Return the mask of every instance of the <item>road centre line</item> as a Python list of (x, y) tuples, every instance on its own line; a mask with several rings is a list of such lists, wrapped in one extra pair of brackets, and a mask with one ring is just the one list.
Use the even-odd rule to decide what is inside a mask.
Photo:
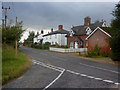
[[(69, 70), (65, 70), (64, 68), (58, 67), (48, 64), (43, 63), (35, 60), (33, 60), (33, 63), (40, 65), (44, 67), (46, 67), (57, 71), (62, 72), (58, 75), (60, 76), (58, 77), (52, 82), (47, 86), (46, 87), (48, 87), (52, 85), (56, 80), (57, 79), (59, 79), (62, 74), (66, 71), (76, 75), (81, 75), (79, 76), (86, 77), (92, 79), (99, 80), (105, 82), (114, 84), (119, 85), (120, 85), (120, 83), (115, 83), (115, 82), (110, 80), (106, 80), (104, 79), (91, 76), (84, 74), (79, 73)], [(48, 89), (46, 88), (43, 90)]]
[(102, 68), (93, 66), (87, 64), (79, 63), (79, 64), (90, 67), (98, 69), (107, 71), (115, 73), (118, 73), (116, 74), (120, 73), (120, 72), (115, 71)]

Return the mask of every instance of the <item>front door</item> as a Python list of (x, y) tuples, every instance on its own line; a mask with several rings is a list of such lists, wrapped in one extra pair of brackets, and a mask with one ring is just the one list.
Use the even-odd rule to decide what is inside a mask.
[(75, 41), (75, 46), (76, 50), (78, 47), (78, 43), (79, 42)]

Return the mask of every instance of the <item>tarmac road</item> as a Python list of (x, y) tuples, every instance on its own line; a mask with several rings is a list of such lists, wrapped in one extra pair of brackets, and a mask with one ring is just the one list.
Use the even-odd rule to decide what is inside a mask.
[(25, 74), (19, 78), (5, 85), (4, 88), (40, 88), (44, 90), (50, 88), (109, 88), (118, 87), (120, 84), (120, 79), (118, 76), (120, 75), (120, 71), (119, 69), (120, 67), (108, 64), (104, 64), (88, 60), (76, 57), (70, 56), (52, 52), (41, 50), (26, 47), (22, 47), (19, 49), (32, 58), (33, 62), (33, 64), (31, 68)]

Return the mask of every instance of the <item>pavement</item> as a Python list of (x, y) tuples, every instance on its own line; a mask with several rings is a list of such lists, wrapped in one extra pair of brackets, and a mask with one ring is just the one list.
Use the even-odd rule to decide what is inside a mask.
[(41, 90), (45, 90), (51, 88), (92, 88), (91, 90), (94, 88), (101, 88), (100, 90), (103, 88), (109, 89), (110, 90), (112, 88), (120, 89), (120, 78), (117, 76), (120, 76), (120, 67), (118, 66), (113, 65), (109, 64), (105, 64), (92, 61), (81, 58), (75, 57), (68, 55), (61, 54), (47, 51), (36, 49), (25, 47), (20, 47), (20, 50), (32, 58), (33, 64), (31, 68), (22, 76), (15, 80), (3, 86), (3, 88), (40, 88)]

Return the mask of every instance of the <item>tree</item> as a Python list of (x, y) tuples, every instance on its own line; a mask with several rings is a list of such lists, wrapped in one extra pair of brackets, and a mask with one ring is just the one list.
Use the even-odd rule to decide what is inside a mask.
[(116, 9), (112, 12), (114, 13), (112, 13), (115, 18), (114, 19), (113, 21), (112, 19), (111, 26), (111, 27), (113, 31), (112, 38), (110, 42), (111, 49), (112, 53), (112, 57), (111, 58), (116, 61), (116, 60), (119, 61), (120, 61), (120, 4), (119, 2), (116, 6)]
[(13, 44), (14, 45), (16, 40), (19, 41), (22, 35), (22, 34), (25, 30), (22, 29), (22, 21), (17, 23), (19, 24), (16, 26), (10, 26), (6, 27), (6, 31), (5, 29), (2, 29), (2, 43), (11, 44)]
[(34, 38), (35, 36), (35, 32), (33, 31), (28, 33), (30, 34), (29, 35), (27, 39), (23, 41), (25, 42), (24, 43), (25, 45), (33, 43)]

